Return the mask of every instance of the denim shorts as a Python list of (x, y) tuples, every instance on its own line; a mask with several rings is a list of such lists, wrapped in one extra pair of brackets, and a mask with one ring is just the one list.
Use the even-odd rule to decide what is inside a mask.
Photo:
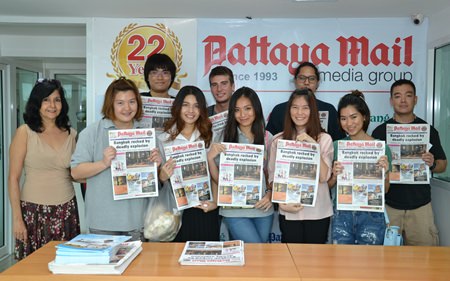
[(352, 244), (375, 245), (383, 245), (386, 226), (384, 215), (384, 213), (360, 211), (343, 211), (335, 210), (335, 212), (332, 220), (331, 237), (333, 244)]

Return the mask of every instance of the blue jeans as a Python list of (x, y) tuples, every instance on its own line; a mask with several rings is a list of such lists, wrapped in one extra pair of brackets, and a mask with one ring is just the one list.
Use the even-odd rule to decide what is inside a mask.
[(332, 228), (331, 235), (333, 244), (353, 244), (376, 245), (383, 245), (386, 226), (384, 215), (384, 213), (357, 211), (342, 211), (336, 210), (332, 220)]
[(270, 232), (272, 228), (273, 214), (265, 217), (256, 217), (252, 218), (242, 217), (223, 217), (223, 221), (228, 229), (231, 239), (236, 240), (241, 240), (247, 243), (264, 243), (268, 242)]

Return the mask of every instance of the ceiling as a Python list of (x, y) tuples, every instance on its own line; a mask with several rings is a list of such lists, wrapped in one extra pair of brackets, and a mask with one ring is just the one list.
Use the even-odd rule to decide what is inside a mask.
[(421, 13), (426, 16), (430, 16), (450, 6), (450, 0), (322, 0), (302, 2), (292, 0), (189, 0), (110, 0), (106, 1), (92, 0), (0, 0), (0, 22), (2, 16), (12, 17), (16, 16), (37, 17), (106, 17), (129, 18), (242, 18), (246, 17), (259, 18), (341, 18), (350, 17), (355, 18), (378, 17), (408, 17), (414, 14)]

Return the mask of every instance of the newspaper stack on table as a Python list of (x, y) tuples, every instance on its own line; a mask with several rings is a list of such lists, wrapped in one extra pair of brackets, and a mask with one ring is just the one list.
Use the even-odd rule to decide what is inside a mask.
[(244, 242), (240, 240), (235, 240), (231, 241), (220, 242), (198, 241), (187, 241), (178, 262), (182, 265), (224, 265), (228, 266), (239, 265), (245, 265), (244, 250)]
[(58, 245), (57, 248), (55, 260), (51, 261), (48, 265), (50, 271), (55, 274), (121, 274), (138, 254), (142, 251), (142, 241), (124, 242), (132, 237), (129, 236), (97, 235), (92, 234), (81, 234), (70, 241), (63, 244)]

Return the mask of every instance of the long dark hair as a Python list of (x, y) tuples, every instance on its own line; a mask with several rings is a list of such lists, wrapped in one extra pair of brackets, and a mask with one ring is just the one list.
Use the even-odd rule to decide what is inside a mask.
[(250, 88), (246, 87), (242, 87), (237, 90), (234, 93), (231, 97), (229, 105), (227, 122), (226, 126), (224, 130), (224, 135), (223, 142), (229, 142), (238, 143), (238, 127), (239, 125), (235, 117), (235, 111), (237, 100), (242, 97), (245, 97), (249, 99), (252, 105), (253, 109), (255, 113), (255, 119), (252, 125), (251, 130), (254, 136), (254, 140), (253, 144), (264, 144), (265, 123), (261, 103), (258, 96), (254, 90)]
[(310, 114), (309, 119), (306, 125), (305, 130), (307, 134), (317, 141), (320, 133), (325, 131), (321, 126), (317, 104), (315, 96), (313, 92), (309, 89), (304, 89), (294, 90), (289, 98), (285, 113), (284, 124), (283, 139), (287, 139), (291, 140), (295, 139), (295, 138), (298, 133), (295, 124), (292, 120), (290, 112), (291, 107), (294, 100), (299, 97), (304, 97), (310, 109)]
[(42, 118), (40, 114), (40, 110), (43, 100), (52, 94), (55, 90), (59, 92), (62, 106), (60, 114), (57, 117), (55, 121), (56, 126), (60, 129), (66, 131), (70, 134), (70, 130), (71, 124), (68, 115), (69, 107), (67, 101), (65, 97), (65, 92), (59, 80), (51, 79), (43, 79), (36, 82), (31, 92), (28, 100), (25, 107), (25, 111), (23, 115), (24, 122), (34, 131), (38, 133), (42, 133), (44, 128)]
[(212, 138), (212, 125), (207, 113), (206, 100), (203, 92), (198, 88), (194, 86), (183, 86), (180, 90), (176, 96), (171, 109), (171, 113), (172, 117), (164, 124), (164, 131), (170, 135), (168, 140), (174, 140), (176, 136), (180, 134), (184, 127), (185, 123), (180, 116), (182, 107), (184, 101), (186, 96), (191, 95), (195, 97), (198, 104), (199, 108), (200, 115), (195, 124), (196, 128), (199, 130), (201, 139), (205, 142), (205, 146), (209, 148)]
[(363, 127), (364, 133), (365, 131), (366, 133), (370, 123), (370, 110), (365, 100), (364, 95), (363, 93), (357, 90), (355, 90), (350, 93), (343, 96), (340, 100), (338, 106), (338, 122), (340, 130), (346, 133), (343, 129), (341, 125), (340, 118), (341, 110), (346, 107), (351, 105), (352, 106), (364, 117)]

